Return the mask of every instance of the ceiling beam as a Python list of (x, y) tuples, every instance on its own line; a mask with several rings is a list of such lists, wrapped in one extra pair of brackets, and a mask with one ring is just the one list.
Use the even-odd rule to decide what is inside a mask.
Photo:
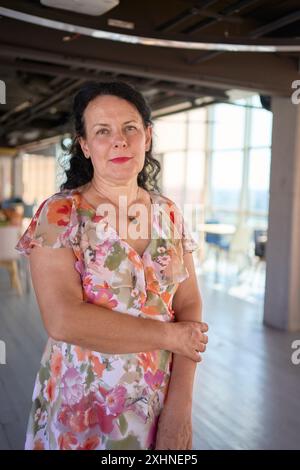
[[(89, 70), (81, 70), (71, 69), (64, 67), (52, 65), (38, 64), (35, 62), (30, 62), (19, 60), (14, 62), (3, 62), (2, 60), (0, 67), (5, 69), (14, 70), (22, 70), (30, 73), (43, 74), (56, 77), (60, 76), (61, 77), (82, 79), (89, 80), (104, 80), (113, 79), (113, 74), (110, 78), (107, 74), (99, 73)], [(170, 82), (166, 82), (162, 83), (156, 80), (147, 81), (142, 83), (135, 78), (128, 76), (126, 80), (131, 80), (134, 84), (142, 89), (146, 89), (151, 86), (164, 91), (171, 91), (179, 95), (184, 95), (194, 97), (209, 95), (221, 99), (226, 99), (227, 97), (226, 93), (221, 90), (210, 87), (194, 87), (193, 89), (182, 86), (179, 81), (175, 86)]]
[[(295, 12), (291, 13), (283, 17), (263, 25), (247, 33), (246, 36), (248, 38), (258, 38), (264, 35), (277, 30), (283, 27), (293, 23), (300, 19), (300, 9)], [(211, 52), (205, 53), (194, 59), (188, 62), (191, 65), (199, 64), (216, 57), (223, 53), (218, 51)]]
[(116, 63), (100, 60), (96, 60), (86, 59), (82, 57), (66, 55), (45, 51), (41, 51), (30, 48), (24, 48), (7, 44), (2, 44), (0, 51), (0, 57), (15, 58), (29, 59), (34, 61), (71, 67), (85, 68), (99, 72), (106, 72), (129, 75), (130, 76), (145, 79), (151, 79), (165, 81), (187, 85), (204, 86), (225, 91), (232, 88), (237, 88), (247, 90), (252, 90), (256, 92), (268, 94), (276, 94), (280, 95), (286, 93), (281, 89), (276, 89), (271, 82), (270, 86), (263, 83), (255, 82), (252, 76), (247, 82), (232, 78), (225, 78), (221, 76), (215, 76), (192, 71), (188, 74), (181, 72), (155, 68), (150, 65), (146, 66), (140, 65), (141, 66)]
[(234, 14), (238, 13), (242, 10), (251, 6), (260, 0), (240, 0), (226, 7), (217, 13), (222, 17), (203, 20), (193, 25), (188, 27), (181, 32), (187, 34), (192, 34), (197, 33), (201, 31), (205, 28), (226, 19)]
[(79, 87), (82, 82), (81, 80), (76, 80), (75, 82), (69, 83), (64, 87), (59, 87), (58, 91), (52, 90), (52, 96), (46, 99), (41, 101), (27, 110), (20, 113), (17, 116), (10, 120), (5, 124), (1, 126), (0, 131), (0, 136), (4, 135), (11, 130), (19, 127), (30, 122), (35, 119), (41, 115), (52, 105), (62, 101), (74, 92)]
[(176, 15), (176, 17), (169, 20), (163, 23), (156, 28), (156, 31), (161, 31), (165, 32), (170, 30), (184, 22), (193, 16), (197, 16), (200, 12), (206, 8), (211, 6), (216, 3), (217, 3), (218, 0), (209, 0), (201, 2), (201, 5), (194, 5), (191, 7)]

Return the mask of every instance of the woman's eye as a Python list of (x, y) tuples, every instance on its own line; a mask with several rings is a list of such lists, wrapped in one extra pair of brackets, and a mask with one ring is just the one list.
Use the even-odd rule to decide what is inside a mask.
[(136, 127), (134, 126), (127, 126), (126, 129), (130, 131), (135, 130), (136, 130)]
[(100, 134), (103, 135), (108, 133), (109, 132), (108, 129), (104, 128), (100, 129), (96, 132), (96, 134)]

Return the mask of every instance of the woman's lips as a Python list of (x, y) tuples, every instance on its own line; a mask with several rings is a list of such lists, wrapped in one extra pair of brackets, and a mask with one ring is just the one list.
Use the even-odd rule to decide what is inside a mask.
[(117, 157), (113, 159), (111, 159), (112, 162), (117, 163), (124, 163), (133, 158), (131, 157)]

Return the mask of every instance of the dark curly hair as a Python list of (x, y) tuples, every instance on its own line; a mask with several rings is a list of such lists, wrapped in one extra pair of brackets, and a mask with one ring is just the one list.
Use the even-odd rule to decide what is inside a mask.
[[(126, 100), (135, 106), (142, 118), (145, 127), (152, 125), (150, 108), (141, 93), (130, 85), (124, 82), (94, 82), (86, 82), (78, 91), (74, 98), (73, 105), (73, 115), (75, 134), (70, 145), (64, 157), (67, 157), (68, 169), (63, 168), (67, 179), (60, 187), (60, 190), (70, 189), (74, 189), (91, 181), (94, 173), (94, 169), (90, 159), (85, 158), (78, 140), (79, 137), (85, 137), (85, 133), (84, 112), (88, 104), (97, 97), (103, 95), (112, 95)], [(143, 168), (138, 175), (137, 182), (139, 186), (147, 190), (155, 190), (159, 192), (157, 178), (161, 168), (160, 164), (152, 155), (152, 141), (150, 149), (145, 152), (145, 160)], [(61, 164), (64, 167), (65, 163)]]

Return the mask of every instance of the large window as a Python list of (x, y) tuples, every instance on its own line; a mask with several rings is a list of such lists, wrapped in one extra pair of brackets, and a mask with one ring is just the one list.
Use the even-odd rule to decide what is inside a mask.
[(239, 209), (240, 201), (240, 194), (242, 185), (243, 169), (243, 153), (239, 150), (228, 150), (226, 151), (217, 151), (212, 153), (211, 189), (211, 201), (212, 207), (220, 208), (224, 208), (227, 210), (235, 211)]
[(182, 112), (177, 114), (156, 119), (154, 129), (154, 148), (156, 155), (159, 155), (162, 167), (161, 188), (163, 193), (182, 206), (186, 203), (192, 203), (200, 205), (203, 201), (203, 193), (205, 174), (205, 155), (207, 123), (207, 109), (196, 109), (186, 112)]
[(55, 192), (55, 186), (56, 164), (55, 157), (30, 154), (26, 154), (22, 157), (23, 175), (23, 199), (29, 204), (35, 203), (40, 204), (45, 199)]
[(235, 104), (218, 104), (210, 107), (208, 111), (208, 139), (207, 158), (208, 172), (206, 196), (206, 218), (219, 218), (225, 222), (232, 222), (238, 225), (242, 221), (257, 227), (266, 227), (269, 201), (269, 188), (272, 126), (272, 114), (261, 107), (259, 97), (253, 96)]
[(269, 193), (270, 162), (271, 153), (269, 148), (263, 148), (259, 149), (251, 149), (249, 155), (249, 212), (261, 212), (268, 213)]

